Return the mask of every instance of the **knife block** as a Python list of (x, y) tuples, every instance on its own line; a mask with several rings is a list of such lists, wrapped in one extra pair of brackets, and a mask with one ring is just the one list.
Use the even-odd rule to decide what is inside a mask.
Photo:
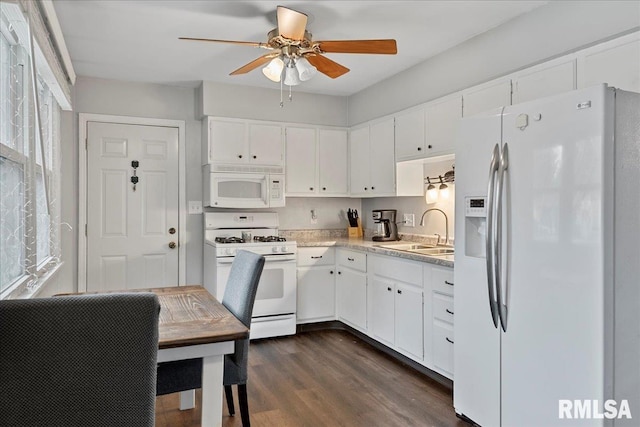
[(348, 227), (348, 237), (351, 238), (358, 238), (363, 237), (363, 231), (361, 221), (359, 217), (357, 220), (358, 226), (356, 227)]

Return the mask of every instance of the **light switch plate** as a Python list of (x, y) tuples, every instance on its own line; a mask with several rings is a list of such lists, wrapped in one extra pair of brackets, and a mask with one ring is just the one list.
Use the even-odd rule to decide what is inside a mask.
[(202, 201), (189, 201), (189, 206), (188, 204), (189, 210), (189, 214), (199, 214), (203, 213)]
[(404, 214), (403, 217), (404, 226), (409, 227), (415, 227), (415, 215), (413, 214)]

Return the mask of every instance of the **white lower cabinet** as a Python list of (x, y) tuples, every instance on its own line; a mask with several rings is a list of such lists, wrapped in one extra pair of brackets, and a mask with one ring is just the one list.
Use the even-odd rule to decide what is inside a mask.
[(454, 356), (454, 319), (455, 315), (453, 293), (454, 282), (452, 269), (438, 266), (424, 266), (424, 273), (425, 293), (430, 294), (429, 305), (425, 304), (425, 348), (429, 347), (430, 360), (426, 363), (428, 367), (448, 378), (453, 380), (454, 376), (453, 360)]
[(370, 336), (401, 353), (419, 361), (423, 361), (423, 302), (422, 269), (421, 263), (401, 260), (393, 257), (381, 256), (368, 256), (368, 267), (370, 287), (369, 316), (369, 332)]
[(336, 284), (335, 279), (335, 249), (328, 247), (298, 248), (297, 277), (297, 324), (331, 320), (335, 319)]
[(337, 297), (337, 315), (338, 319), (355, 328), (363, 332), (367, 331), (367, 291), (366, 254), (360, 252), (341, 249), (337, 249), (337, 263), (336, 267), (337, 273), (336, 281)]

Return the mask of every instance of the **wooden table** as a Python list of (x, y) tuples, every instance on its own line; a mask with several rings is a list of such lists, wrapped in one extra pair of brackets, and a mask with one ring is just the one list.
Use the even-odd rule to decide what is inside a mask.
[[(202, 426), (221, 426), (222, 420), (224, 355), (235, 352), (234, 340), (243, 339), (249, 337), (249, 329), (243, 324), (205, 289), (200, 286), (182, 286), (180, 287), (160, 288), (114, 291), (115, 292), (153, 292), (158, 296), (161, 308), (159, 319), (159, 338), (158, 363), (195, 358), (203, 358), (202, 379)], [(194, 407), (195, 392), (181, 392), (181, 410)]]
[[(161, 307), (159, 322), (159, 340), (158, 363), (203, 357), (202, 380), (202, 426), (220, 426), (222, 421), (224, 355), (234, 351), (234, 340), (248, 338), (250, 330), (246, 327), (204, 288), (200, 286), (185, 286), (179, 287), (146, 289), (158, 295)], [(194, 391), (181, 393), (181, 410), (194, 406)]]

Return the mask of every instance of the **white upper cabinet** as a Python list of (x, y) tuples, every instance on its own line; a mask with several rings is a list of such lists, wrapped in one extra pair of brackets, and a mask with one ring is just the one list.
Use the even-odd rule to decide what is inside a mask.
[(382, 120), (371, 122), (367, 125), (352, 129), (350, 133), (350, 193), (352, 197), (379, 197), (396, 196), (396, 170), (394, 140), (394, 118), (387, 118)]
[(261, 124), (249, 123), (249, 148), (250, 162), (255, 164), (268, 165), (284, 165), (284, 147), (282, 126), (278, 124)]
[(208, 117), (204, 125), (202, 158), (204, 164), (223, 164), (273, 166), (284, 167), (284, 143), (282, 135), (282, 126), (278, 124), (266, 124), (237, 119), (229, 119)]
[(552, 66), (546, 64), (542, 67), (534, 67), (530, 72), (515, 77), (513, 81), (513, 104), (516, 104), (527, 101), (557, 94), (575, 89), (576, 85), (575, 80), (575, 60), (571, 59)]
[(343, 129), (321, 129), (318, 130), (319, 184), (319, 194), (331, 196), (348, 196), (348, 152), (347, 131)]
[(511, 80), (502, 80), (490, 84), (472, 88), (463, 93), (463, 116), (465, 117), (503, 106), (511, 105)]
[(301, 127), (293, 126), (285, 128), (286, 152), (286, 189), (288, 196), (299, 196), (314, 197), (319, 196), (344, 197), (348, 196), (348, 156), (347, 133), (346, 129), (330, 129), (311, 127)]
[(392, 196), (396, 196), (396, 187), (394, 137), (394, 122), (392, 118), (379, 122), (375, 123), (370, 126), (370, 179), (371, 185), (369, 194), (371, 197)]
[(640, 37), (638, 33), (591, 48), (582, 56), (578, 57), (578, 87), (582, 88), (601, 83), (606, 83), (614, 87), (629, 91), (640, 92)]
[(395, 117), (395, 153), (397, 161), (408, 160), (425, 157), (425, 113), (424, 108), (420, 108), (398, 113)]
[(287, 195), (313, 195), (317, 193), (317, 156), (316, 129), (312, 128), (288, 127), (285, 129), (286, 149), (286, 189)]
[(455, 132), (458, 121), (462, 116), (462, 95), (458, 94), (453, 96), (434, 101), (426, 105), (425, 112), (425, 120), (426, 128), (425, 132), (426, 138), (426, 147), (425, 156), (448, 154), (452, 154), (454, 150)]

